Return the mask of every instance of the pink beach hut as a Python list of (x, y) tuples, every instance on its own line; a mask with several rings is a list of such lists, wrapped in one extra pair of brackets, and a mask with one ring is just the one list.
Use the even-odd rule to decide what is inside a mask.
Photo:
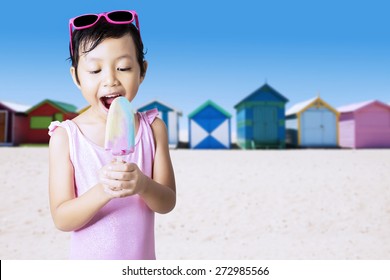
[(337, 109), (340, 113), (339, 126), (339, 143), (341, 147), (354, 148), (390, 148), (390, 105), (388, 105), (379, 101), (375, 100), (344, 106)]

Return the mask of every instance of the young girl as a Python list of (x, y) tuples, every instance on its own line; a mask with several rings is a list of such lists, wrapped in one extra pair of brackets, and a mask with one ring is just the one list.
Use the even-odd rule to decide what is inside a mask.
[(70, 20), (70, 52), (72, 64), (70, 71), (74, 82), (90, 105), (89, 109), (72, 120), (61, 122), (52, 122), (49, 128), (50, 140), (50, 166), (49, 185), (51, 213), (56, 227), (64, 231), (72, 231), (70, 259), (155, 259), (154, 230), (154, 212), (163, 213), (169, 212), (174, 208), (176, 199), (174, 174), (169, 153), (166, 127), (162, 121), (158, 119), (156, 110), (140, 113), (135, 116), (136, 129), (135, 150), (123, 163), (113, 161), (111, 154), (103, 149), (107, 114), (111, 103), (117, 96), (125, 96), (130, 102), (134, 99), (146, 73), (147, 63), (144, 59), (143, 46), (136, 11), (115, 11), (96, 15), (83, 15)]

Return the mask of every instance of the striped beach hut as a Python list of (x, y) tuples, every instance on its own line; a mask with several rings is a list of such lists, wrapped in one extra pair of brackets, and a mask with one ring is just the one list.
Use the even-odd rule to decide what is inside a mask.
[(4, 146), (5, 145), (18, 145), (23, 142), (24, 133), (28, 127), (27, 116), (25, 112), (32, 106), (17, 104), (12, 102), (0, 101), (0, 145)]
[(26, 113), (28, 117), (27, 121), (28, 123), (26, 131), (26, 136), (24, 140), (25, 143), (49, 143), (48, 127), (51, 121), (63, 121), (67, 119), (71, 119), (77, 116), (77, 107), (73, 105), (67, 103), (46, 99), (29, 109)]
[(296, 104), (289, 109), (286, 113), (286, 129), (287, 137), (286, 135), (287, 144), (302, 147), (334, 147), (338, 146), (338, 119), (339, 115), (336, 109), (335, 109), (319, 97), (318, 97)]
[(244, 149), (267, 148), (285, 148), (285, 105), (289, 100), (266, 83), (261, 87), (235, 105), (237, 122), (237, 144)]
[(193, 149), (229, 149), (231, 146), (231, 115), (211, 100), (209, 100), (203, 104), (191, 113), (188, 115), (189, 123), (189, 146)]
[(390, 105), (384, 103), (376, 100), (375, 100), (352, 104), (345, 106), (339, 107), (338, 110), (340, 113), (339, 128), (340, 126), (340, 146), (348, 148), (390, 148)]
[(142, 112), (156, 108), (159, 112), (159, 115), (166, 125), (168, 132), (169, 148), (177, 148), (179, 143), (179, 119), (182, 115), (182, 112), (169, 105), (157, 100), (153, 100), (137, 109), (137, 111)]

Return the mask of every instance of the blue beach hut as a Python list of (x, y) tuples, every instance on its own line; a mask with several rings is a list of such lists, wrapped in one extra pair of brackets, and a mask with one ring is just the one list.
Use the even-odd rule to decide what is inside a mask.
[(285, 105), (289, 100), (266, 83), (264, 85), (235, 105), (237, 122), (237, 144), (244, 149), (269, 148), (285, 148)]
[(179, 143), (179, 117), (182, 116), (182, 112), (158, 100), (154, 100), (140, 107), (137, 111), (142, 112), (156, 108), (159, 112), (160, 118), (165, 122), (168, 132), (169, 148), (177, 148)]
[(231, 146), (231, 115), (211, 100), (209, 100), (203, 104), (191, 113), (188, 115), (189, 123), (189, 146), (193, 149), (229, 149)]
[(336, 109), (333, 108), (319, 97), (317, 97), (306, 101), (298, 103), (291, 107), (286, 113), (286, 118), (287, 144), (294, 146), (305, 147), (334, 147), (338, 146), (338, 124), (339, 114)]

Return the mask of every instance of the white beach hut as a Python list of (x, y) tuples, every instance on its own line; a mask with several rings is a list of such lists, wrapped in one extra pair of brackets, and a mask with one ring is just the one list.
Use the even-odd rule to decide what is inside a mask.
[(160, 118), (164, 121), (166, 125), (168, 130), (169, 146), (171, 148), (177, 148), (179, 143), (179, 119), (182, 115), (182, 112), (179, 110), (158, 100), (154, 100), (138, 108), (137, 111), (142, 112), (156, 108), (159, 112)]
[(291, 107), (286, 113), (286, 143), (290, 145), (304, 147), (334, 147), (338, 146), (338, 122), (339, 114), (336, 109), (335, 109), (319, 97), (317, 97), (306, 101), (298, 103)]
[(231, 115), (211, 100), (208, 100), (194, 111), (188, 116), (189, 122), (189, 145), (191, 149), (230, 149), (231, 145)]

